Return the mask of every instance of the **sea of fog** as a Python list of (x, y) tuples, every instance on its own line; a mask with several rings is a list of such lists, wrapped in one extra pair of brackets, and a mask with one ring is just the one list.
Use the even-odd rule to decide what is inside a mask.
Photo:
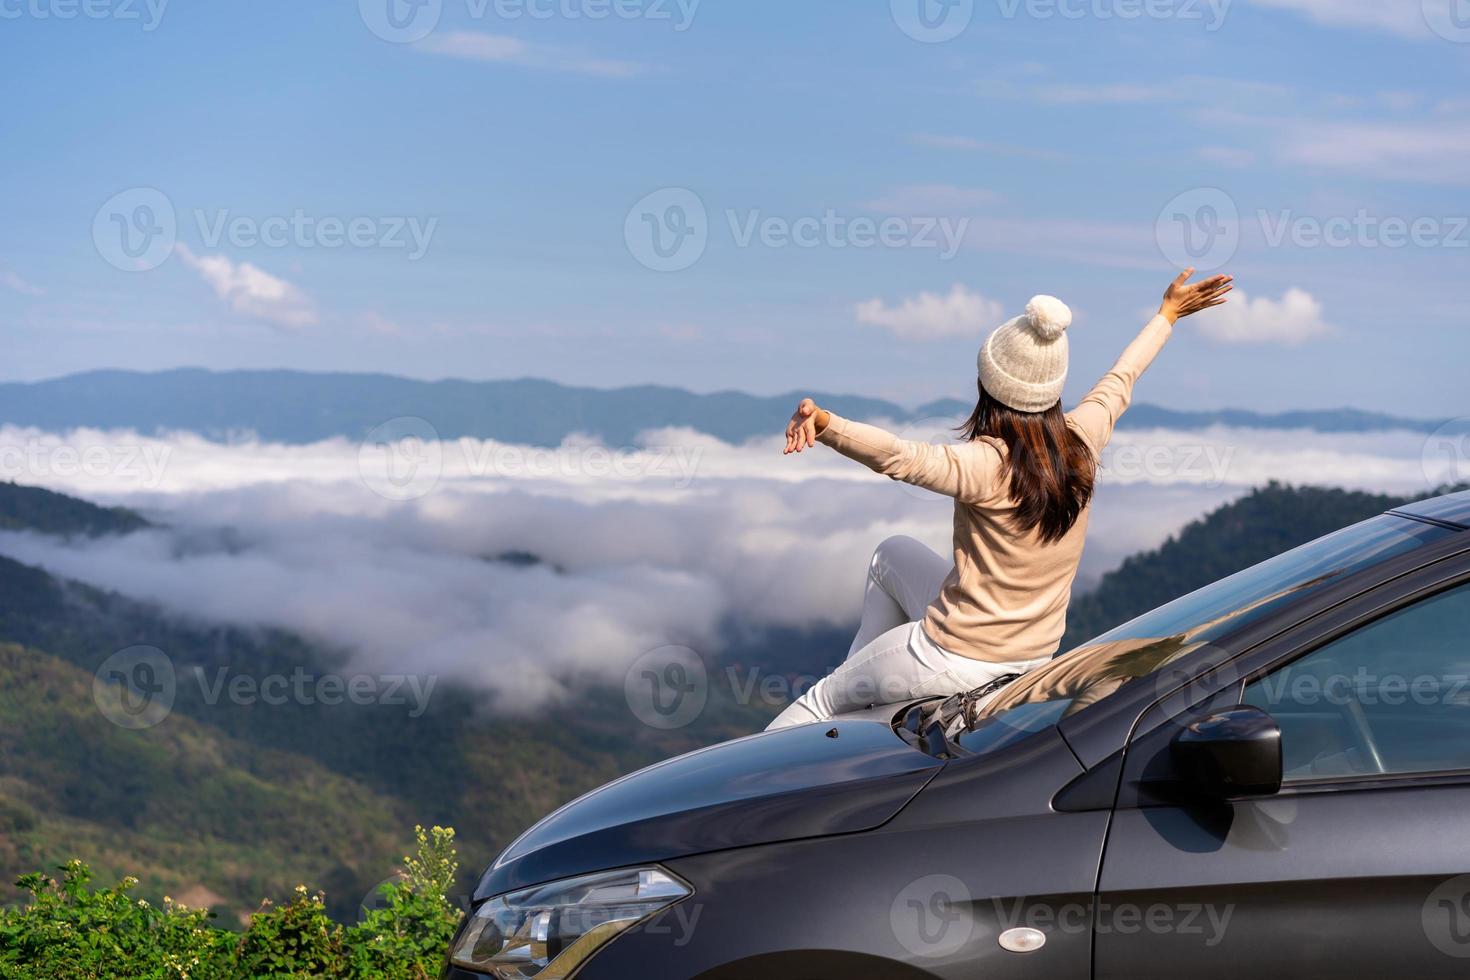
[[(614, 449), (576, 438), (550, 450), (471, 439), (443, 443), (420, 437), (414, 420), (397, 420), (361, 443), (341, 438), (299, 447), (244, 440), (222, 445), (187, 433), (148, 438), (131, 432), (80, 430), (62, 434), (0, 426), (0, 477), (142, 511), (160, 527), (122, 537), (65, 540), (0, 531), (0, 554), (201, 619), (282, 627), (353, 652), (362, 670), (438, 672), (535, 702), (561, 692), (568, 676), (583, 670), (617, 677), (640, 654), (671, 643), (717, 652), (728, 622), (775, 627), (845, 626), (856, 617), (867, 557), (888, 534), (911, 534), (943, 552), (950, 534), (950, 502), (882, 478), (822, 447), (785, 458), (775, 437), (734, 446), (689, 430), (650, 431), (633, 447)], [(1268, 480), (1418, 494), (1457, 476), (1421, 433), (1334, 434), (1218, 428), (1197, 432), (1121, 431), (1106, 455), (1079, 585), (1084, 588), (1129, 554), (1158, 545), (1188, 521)], [(946, 439), (936, 423), (906, 428), (909, 437)]]

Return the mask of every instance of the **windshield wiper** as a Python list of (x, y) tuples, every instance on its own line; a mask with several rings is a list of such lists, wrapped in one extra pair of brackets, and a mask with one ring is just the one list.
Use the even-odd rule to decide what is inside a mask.
[[(942, 721), (935, 702), (930, 701), (914, 705), (908, 709), (894, 727), (895, 732), (909, 744), (933, 757), (948, 760), (967, 753), (960, 745), (948, 737), (946, 723)], [(943, 701), (937, 706), (942, 708)]]

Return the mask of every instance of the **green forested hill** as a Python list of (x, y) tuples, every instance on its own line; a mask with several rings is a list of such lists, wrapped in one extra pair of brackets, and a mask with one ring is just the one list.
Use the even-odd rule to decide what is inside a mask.
[(1062, 649), (1069, 649), (1160, 605), (1335, 530), (1369, 518), (1413, 499), (1328, 488), (1284, 486), (1273, 482), (1192, 522), (1156, 549), (1127, 558), (1119, 568), (1105, 575), (1094, 590), (1074, 599), (1068, 611), (1068, 626)]
[(0, 529), (29, 530), (58, 535), (96, 535), (131, 532), (148, 526), (148, 522), (135, 512), (122, 508), (104, 508), (61, 494), (41, 488), (24, 486), (11, 482), (0, 482)]
[[(19, 874), (80, 858), (103, 875), (137, 874), (144, 896), (209, 895), (226, 918), (253, 910), (264, 896), (279, 899), (303, 882), (325, 889), (334, 914), (350, 920), (364, 896), (399, 864), (415, 823), (458, 827), (466, 877), (533, 821), (576, 795), (644, 764), (761, 727), (762, 711), (717, 700), (696, 724), (677, 732), (655, 732), (633, 718), (618, 687), (590, 686), (573, 706), (524, 718), (490, 714), (479, 695), (442, 679), (420, 718), (402, 705), (240, 702), (209, 692), (217, 676), (351, 675), (340, 653), (318, 648), (287, 632), (186, 623), (150, 605), (70, 582), (0, 555), (0, 902), (17, 896), (9, 886)], [(177, 680), (173, 711), (154, 727), (131, 731), (108, 722), (93, 701), (93, 677), (109, 655), (136, 645), (156, 646), (171, 660)], [(125, 530), (140, 526), (141, 518), (52, 494), (24, 513), (54, 532)]]

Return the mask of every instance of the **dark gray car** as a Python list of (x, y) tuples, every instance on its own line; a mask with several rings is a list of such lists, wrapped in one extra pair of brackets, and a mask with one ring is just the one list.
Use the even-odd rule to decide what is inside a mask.
[(1470, 976), (1470, 533), (1470, 493), (1421, 502), (1326, 537), (1166, 605), (1004, 687), (740, 739), (663, 763), (608, 785), (550, 815), (506, 849), (481, 879), (473, 912), (455, 943), (445, 977), (817, 980), (880, 978), (1450, 977)]

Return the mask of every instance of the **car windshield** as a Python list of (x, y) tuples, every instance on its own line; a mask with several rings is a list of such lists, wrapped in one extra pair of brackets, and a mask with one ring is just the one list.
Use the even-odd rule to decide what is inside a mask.
[(989, 752), (1051, 726), (1114, 693), (1129, 681), (1148, 676), (1200, 647), (1263, 616), (1285, 604), (1311, 594), (1342, 577), (1456, 532), (1440, 527), (1386, 514), (1331, 534), (1168, 603), (1062, 655), (1006, 687), (977, 713), (974, 726), (959, 736), (959, 743), (972, 752)]

